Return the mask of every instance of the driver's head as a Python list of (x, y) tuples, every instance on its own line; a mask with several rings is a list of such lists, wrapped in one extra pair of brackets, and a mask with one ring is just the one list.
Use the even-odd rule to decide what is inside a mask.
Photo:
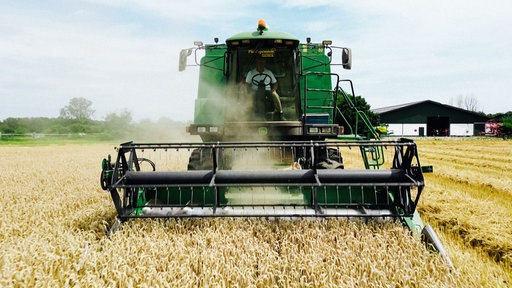
[(260, 57), (257, 58), (256, 63), (256, 67), (257, 71), (261, 73), (262, 72), (264, 71), (266, 61), (265, 58), (264, 58), (260, 56)]

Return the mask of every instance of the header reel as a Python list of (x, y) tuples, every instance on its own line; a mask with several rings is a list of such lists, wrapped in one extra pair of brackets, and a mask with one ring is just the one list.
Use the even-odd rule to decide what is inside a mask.
[[(414, 142), (402, 139), (398, 141), (318, 142), (215, 143), (163, 144), (148, 144), (124, 143), (119, 147), (115, 163), (109, 158), (103, 160), (100, 183), (103, 189), (110, 192), (120, 220), (142, 217), (341, 217), (390, 217), (394, 218), (413, 217), (423, 186), (423, 177), (417, 156), (416, 146)], [(392, 156), (385, 169), (365, 169), (366, 163), (354, 163), (349, 167), (343, 162), (342, 153), (355, 154), (362, 153), (370, 147), (383, 146)]]

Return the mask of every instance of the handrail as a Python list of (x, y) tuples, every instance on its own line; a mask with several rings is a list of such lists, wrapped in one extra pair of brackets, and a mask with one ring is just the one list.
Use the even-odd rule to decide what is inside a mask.
[[(368, 117), (364, 111), (359, 110), (356, 105), (356, 104), (343, 89), (340, 88), (339, 94), (341, 94), (345, 100), (349, 105), (349, 107), (353, 109), (355, 111), (356, 119), (356, 131), (355, 131), (357, 134), (357, 127), (358, 120), (360, 117), (366, 127), (370, 132), (375, 139), (380, 140), (380, 136), (375, 132)], [(340, 80), (340, 82), (343, 81), (348, 81), (346, 80)]]

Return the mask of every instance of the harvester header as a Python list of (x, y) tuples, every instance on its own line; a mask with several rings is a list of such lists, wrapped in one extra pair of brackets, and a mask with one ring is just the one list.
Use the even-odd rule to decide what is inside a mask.
[[(270, 142), (150, 144), (124, 143), (118, 149), (118, 155), (115, 161), (105, 159), (102, 176), (104, 188), (112, 193), (119, 218), (125, 220), (136, 217), (186, 217), (190, 216), (233, 217), (343, 217), (413, 217), (424, 185), (415, 144), (408, 140), (402, 139), (398, 141), (367, 142), (292, 142)], [(384, 147), (390, 149), (389, 169), (377, 170), (365, 169), (363, 163), (347, 169), (331, 159), (336, 158), (339, 162), (341, 151), (348, 155), (352, 149), (359, 149), (363, 146)], [(180, 155), (187, 155), (191, 152), (188, 166), (178, 167)], [(123, 191), (124, 197), (117, 197), (119, 191)], [(166, 160), (159, 159), (163, 154)]]

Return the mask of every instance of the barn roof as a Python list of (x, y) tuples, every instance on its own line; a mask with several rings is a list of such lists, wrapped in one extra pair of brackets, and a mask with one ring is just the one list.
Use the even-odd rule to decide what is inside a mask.
[(450, 121), (453, 123), (484, 122), (489, 118), (479, 113), (467, 110), (457, 107), (429, 100), (425, 100), (423, 101), (411, 102), (397, 105), (374, 109), (372, 111), (381, 116), (381, 120), (387, 121), (390, 123), (396, 123), (405, 121), (411, 123), (424, 123), (428, 117), (437, 116), (437, 117), (441, 116), (450, 117)]
[(420, 104), (427, 101), (429, 101), (431, 100), (427, 100), (425, 101), (420, 101), (407, 103), (396, 105), (379, 108), (373, 109), (371, 110), (375, 113), (380, 114), (404, 108), (418, 104)]

